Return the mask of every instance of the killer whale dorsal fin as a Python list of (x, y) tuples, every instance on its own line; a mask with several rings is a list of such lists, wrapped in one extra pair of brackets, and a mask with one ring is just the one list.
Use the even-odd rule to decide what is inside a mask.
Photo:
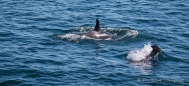
[(100, 28), (99, 21), (100, 20), (96, 19), (96, 23), (94, 31), (100, 31)]

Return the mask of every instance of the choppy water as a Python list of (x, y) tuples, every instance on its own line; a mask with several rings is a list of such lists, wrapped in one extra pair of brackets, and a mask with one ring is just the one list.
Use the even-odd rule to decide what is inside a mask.
[[(151, 0), (153, 1), (145, 0), (113, 0), (115, 1), (99, 0), (88, 1), (80, 0), (31, 0), (0, 0), (0, 42), (1, 40), (0, 49), (0, 86), (31, 86), (74, 85), (90, 86), (99, 85), (121, 86), (130, 85), (188, 85), (189, 81), (189, 56), (188, 58), (189, 48), (189, 4), (189, 0)], [(155, 44), (161, 47), (162, 51), (158, 56), (158, 62), (134, 63), (129, 63), (126, 58), (126, 57), (130, 51), (143, 48), (144, 44), (146, 44), (149, 42), (153, 45)], [(113, 34), (124, 37), (118, 40), (98, 40), (84, 39), (79, 35), (74, 33), (81, 33), (89, 31), (94, 27), (96, 17), (100, 20), (101, 27), (105, 30)], [(133, 31), (139, 34), (128, 33)]]

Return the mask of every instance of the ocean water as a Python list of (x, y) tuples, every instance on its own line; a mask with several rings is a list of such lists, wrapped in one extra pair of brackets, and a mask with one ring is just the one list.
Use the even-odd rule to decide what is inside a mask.
[[(87, 1), (83, 0), (22, 0), (1, 0), (0, 3), (0, 60), (0, 86), (71, 86), (79, 86), (77, 85), (86, 86), (115, 86), (138, 85), (189, 85), (189, 44), (189, 0), (108, 0), (91, 0)], [(157, 57), (157, 61), (149, 61), (141, 63), (137, 62), (133, 63), (128, 62), (126, 58), (129, 53), (134, 50), (139, 50), (145, 48), (144, 45), (149, 43), (161, 47), (162, 51)], [(115, 40), (99, 40), (87, 39), (77, 34), (88, 32), (94, 28), (96, 18), (98, 18), (102, 29), (113, 34), (115, 34), (121, 39)]]

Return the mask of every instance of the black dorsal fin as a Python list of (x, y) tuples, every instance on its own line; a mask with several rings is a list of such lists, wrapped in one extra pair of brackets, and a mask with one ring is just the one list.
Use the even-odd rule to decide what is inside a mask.
[(94, 31), (100, 31), (100, 28), (99, 21), (100, 20), (96, 19), (96, 23)]

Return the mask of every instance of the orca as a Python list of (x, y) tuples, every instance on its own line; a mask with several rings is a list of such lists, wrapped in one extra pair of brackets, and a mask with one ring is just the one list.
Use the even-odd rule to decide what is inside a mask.
[(152, 49), (151, 53), (147, 56), (145, 60), (153, 60), (161, 51), (161, 50), (157, 45), (153, 45), (152, 47), (151, 45)]
[(158, 57), (157, 56), (161, 51), (161, 49), (156, 45), (150, 46), (152, 45), (147, 44), (149, 45), (145, 45), (144, 48), (136, 51), (130, 52), (127, 57), (126, 57), (129, 62), (142, 62), (149, 61), (152, 60), (150, 61), (157, 59), (154, 57)]
[(106, 40), (111, 39), (116, 36), (112, 34), (101, 30), (100, 27), (99, 21), (100, 20), (96, 19), (96, 24), (94, 30), (84, 34), (85, 36), (95, 39)]
[(135, 61), (128, 59), (127, 60), (129, 64), (135, 67), (143, 67), (141, 68), (146, 67), (151, 67), (153, 65), (158, 65), (158, 59), (157, 61), (156, 57), (161, 51), (161, 49), (156, 45), (154, 45), (149, 47), (152, 47), (152, 50), (150, 54), (145, 57), (147, 58), (137, 61)]

